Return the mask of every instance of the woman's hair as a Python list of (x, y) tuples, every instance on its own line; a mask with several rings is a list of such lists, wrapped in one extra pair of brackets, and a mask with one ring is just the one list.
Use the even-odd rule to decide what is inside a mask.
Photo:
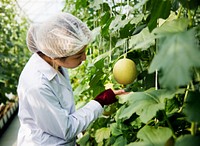
[(92, 39), (92, 34), (88, 27), (81, 20), (74, 16), (68, 13), (62, 12), (60, 12), (47, 20), (43, 22), (39, 25), (32, 25), (29, 29), (27, 35), (27, 45), (29, 49), (33, 52), (37, 52), (39, 51), (46, 55), (47, 56), (53, 58), (60, 58), (70, 56), (75, 54), (81, 50), (82, 48), (90, 43)]

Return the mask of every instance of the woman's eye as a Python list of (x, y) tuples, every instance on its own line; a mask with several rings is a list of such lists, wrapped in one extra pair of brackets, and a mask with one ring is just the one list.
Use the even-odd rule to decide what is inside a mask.
[(81, 58), (81, 56), (77, 56), (77, 57), (74, 58), (77, 59)]

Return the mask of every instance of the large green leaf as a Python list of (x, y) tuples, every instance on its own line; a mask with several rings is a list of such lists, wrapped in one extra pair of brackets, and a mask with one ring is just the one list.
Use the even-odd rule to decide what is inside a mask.
[(186, 115), (188, 120), (191, 122), (200, 122), (200, 92), (196, 91), (194, 92), (190, 92), (189, 91), (188, 96), (186, 100), (185, 106), (183, 110), (183, 111)]
[(146, 126), (144, 127), (138, 132), (137, 137), (142, 141), (140, 142), (135, 142), (128, 145), (129, 146), (164, 146), (168, 139), (172, 136), (172, 132), (171, 129), (164, 127), (159, 127), (157, 128), (149, 126)]
[(133, 113), (135, 113), (139, 115), (142, 122), (146, 123), (147, 122), (155, 116), (157, 111), (165, 108), (165, 99), (168, 98), (172, 98), (175, 94), (176, 92), (164, 90), (148, 90), (144, 92), (137, 92), (133, 93), (133, 92), (127, 95), (121, 96), (119, 98), (119, 102), (124, 103), (122, 102), (126, 102), (128, 103), (127, 107), (123, 109), (124, 110), (120, 112), (118, 118), (121, 119), (126, 119), (130, 118)]
[(97, 143), (99, 143), (103, 141), (104, 139), (108, 139), (110, 136), (110, 129), (108, 128), (103, 127), (105, 128), (98, 129), (95, 134), (95, 139)]
[(161, 86), (171, 88), (175, 88), (175, 87), (188, 84), (191, 79), (191, 67), (193, 67), (200, 66), (200, 50), (199, 52), (197, 41), (195, 37), (195, 31), (196, 30), (192, 29), (191, 30), (182, 32), (168, 34), (166, 37), (161, 39), (159, 45), (159, 50), (157, 54), (154, 58), (151, 64), (149, 69), (149, 73), (151, 73), (157, 70), (162, 70), (162, 75), (160, 79), (160, 82)]
[(199, 146), (200, 144), (200, 136), (185, 135), (180, 137), (179, 137), (176, 142), (175, 145), (176, 146)]
[(147, 142), (134, 142), (127, 145), (128, 146), (154, 146), (152, 145)]
[(182, 32), (186, 30), (188, 26), (189, 22), (189, 20), (185, 18), (183, 18), (172, 20), (170, 21), (171, 18), (167, 18), (170, 20), (167, 20), (159, 27), (156, 28), (151, 32), (160, 36), (161, 35), (165, 35), (169, 33)]
[(155, 44), (155, 37), (154, 35), (150, 33), (148, 28), (144, 28), (139, 34), (132, 36), (130, 40), (129, 41), (129, 45), (130, 45), (129, 47), (133, 49), (140, 49), (144, 50), (149, 48), (151, 46)]

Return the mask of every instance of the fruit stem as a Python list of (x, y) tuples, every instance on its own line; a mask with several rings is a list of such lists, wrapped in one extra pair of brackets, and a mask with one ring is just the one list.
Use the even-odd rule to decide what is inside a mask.
[(124, 53), (124, 59), (127, 57), (127, 53)]

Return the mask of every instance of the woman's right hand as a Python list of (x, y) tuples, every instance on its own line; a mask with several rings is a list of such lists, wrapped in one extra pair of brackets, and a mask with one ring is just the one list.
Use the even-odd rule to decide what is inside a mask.
[(126, 94), (128, 93), (124, 91), (126, 90), (116, 90), (108, 89), (104, 91), (97, 96), (96, 97), (94, 100), (98, 101), (102, 106), (103, 107), (104, 105), (108, 105), (113, 103), (117, 101), (116, 95), (121, 95)]

